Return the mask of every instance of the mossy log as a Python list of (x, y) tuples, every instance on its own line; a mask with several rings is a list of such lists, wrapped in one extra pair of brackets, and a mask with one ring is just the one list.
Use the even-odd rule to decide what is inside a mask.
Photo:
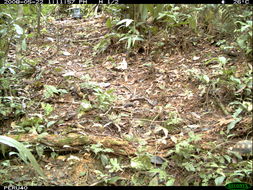
[(62, 152), (68, 152), (85, 150), (85, 146), (92, 144), (96, 144), (101, 143), (104, 147), (105, 148), (109, 148), (113, 150), (114, 151), (112, 154), (128, 156), (133, 155), (136, 151), (132, 144), (127, 141), (122, 140), (117, 138), (109, 137), (105, 137), (79, 134), (71, 133), (65, 136), (49, 134), (35, 135), (29, 134), (11, 135), (7, 135), (10, 137), (20, 142), (27, 142), (31, 144), (42, 144), (47, 146), (51, 148), (55, 151)]

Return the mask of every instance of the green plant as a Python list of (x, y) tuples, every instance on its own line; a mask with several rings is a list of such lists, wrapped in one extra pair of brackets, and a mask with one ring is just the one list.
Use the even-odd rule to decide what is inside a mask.
[[(141, 23), (134, 24), (134, 20), (130, 19), (123, 19), (116, 24), (119, 25), (119, 29), (125, 26), (125, 28), (129, 31), (126, 33), (122, 34), (122, 37), (118, 40), (121, 41), (127, 41), (125, 48), (129, 49), (135, 46), (135, 42), (138, 41), (142, 41), (144, 40), (143, 37), (137, 29), (138, 25), (143, 24)], [(133, 23), (132, 25), (130, 24)]]
[(109, 108), (110, 105), (116, 100), (116, 96), (113, 94), (114, 90), (112, 89), (104, 90), (100, 87), (98, 83), (90, 81), (90, 77), (87, 75), (83, 77), (82, 76), (82, 80), (86, 81), (85, 82), (80, 84), (80, 86), (81, 88), (93, 93), (96, 96), (95, 105), (92, 105), (90, 101), (86, 100), (83, 100), (81, 106), (79, 107), (79, 111), (81, 115), (85, 112), (88, 111), (93, 108), (97, 108), (103, 110), (103, 111)]
[(123, 171), (123, 170), (120, 165), (120, 164), (117, 159), (118, 158), (110, 158), (109, 162), (110, 160), (110, 163), (104, 168), (109, 169), (109, 173), (115, 173), (113, 172)]
[(153, 178), (150, 182), (149, 185), (150, 186), (157, 186), (159, 184), (159, 180), (165, 182), (165, 186), (173, 186), (175, 181), (175, 179), (172, 175), (168, 175), (170, 174), (166, 172), (166, 169), (167, 165), (163, 166), (161, 167), (163, 168), (155, 168), (148, 171), (148, 173), (150, 173)]
[(214, 148), (211, 150), (204, 150), (199, 142), (201, 139), (201, 135), (197, 135), (190, 131), (188, 138), (184, 140), (173, 137), (172, 139), (176, 144), (174, 149), (169, 150), (167, 155), (170, 156), (170, 161), (176, 163), (177, 167), (181, 168), (182, 174), (188, 177), (180, 184), (189, 185), (201, 185), (205, 186), (210, 185), (223, 185), (232, 182), (242, 182), (246, 179), (249, 179), (252, 172), (252, 160), (242, 161), (236, 164), (232, 164), (233, 160), (228, 150), (227, 152), (221, 151), (222, 147), (213, 142), (208, 143), (208, 146)]
[(137, 157), (132, 158), (131, 161), (131, 167), (136, 169), (139, 170), (150, 170), (152, 167), (150, 156), (149, 156), (146, 154), (139, 154), (141, 155), (137, 155)]
[[(10, 176), (9, 169), (11, 166), (10, 160), (3, 160), (5, 161), (1, 161), (0, 164), (0, 185), (4, 185), (8, 184), (8, 185), (16, 183), (14, 181), (9, 178), (11, 178)], [(4, 144), (0, 144), (0, 146), (2, 145)]]
[(155, 186), (163, 184), (163, 185), (170, 186), (174, 184), (175, 180), (175, 178), (171, 175), (169, 170), (168, 165), (169, 162), (165, 161), (162, 165), (158, 167), (154, 165), (151, 164), (152, 157), (155, 157), (147, 152), (146, 149), (146, 143), (143, 139), (143, 141), (139, 143), (141, 144), (138, 148), (136, 153), (136, 157), (131, 158), (130, 163), (130, 167), (135, 170), (135, 174), (132, 176), (131, 180), (131, 184), (136, 185), (144, 185)]
[(42, 101), (41, 106), (43, 110), (44, 108), (44, 112), (46, 116), (50, 115), (54, 109), (53, 106), (47, 103), (43, 103)]
[(94, 171), (96, 174), (96, 176), (99, 181), (99, 182), (95, 184), (103, 184), (101, 183), (109, 184), (113, 184), (115, 185), (118, 180), (124, 180), (124, 178), (117, 176), (110, 176), (110, 174), (105, 174), (102, 172), (98, 170), (94, 170)]
[(0, 143), (3, 144), (7, 145), (11, 147), (13, 147), (17, 149), (19, 153), (16, 154), (27, 164), (29, 163), (28, 160), (29, 160), (31, 164), (35, 169), (40, 176), (45, 177), (45, 176), (42, 170), (38, 164), (36, 160), (29, 150), (21, 143), (9, 137), (4, 136), (0, 136)]
[(112, 112), (111, 114), (108, 114), (108, 118), (110, 122), (109, 121), (110, 125), (112, 122), (116, 127), (117, 125), (117, 127), (120, 132), (120, 126), (122, 123), (122, 117), (126, 117), (129, 115), (122, 113), (118, 114), (118, 115)]
[(0, 117), (1, 115), (3, 119), (4, 118), (17, 117), (23, 115), (25, 112), (25, 108), (23, 103), (22, 105), (22, 101), (25, 99), (21, 97), (20, 98), (10, 97), (12, 96), (7, 96), (1, 97), (0, 95)]
[(172, 133), (170, 132), (175, 132), (175, 130), (179, 127), (183, 120), (180, 117), (178, 112), (176, 108), (174, 108), (171, 104), (167, 104), (163, 107), (158, 107), (159, 111), (160, 110), (159, 112), (163, 111), (167, 113), (167, 115), (165, 119), (167, 119), (163, 122), (163, 126), (161, 127), (165, 128), (167, 134), (168, 132)]
[(96, 51), (93, 53), (93, 57), (94, 56), (97, 54), (102, 53), (108, 48), (111, 43), (111, 40), (110, 39), (111, 35), (106, 34), (104, 38), (100, 40), (98, 44), (95, 45), (93, 49)]
[(108, 148), (104, 148), (102, 144), (98, 143), (99, 144), (93, 144), (89, 147), (89, 151), (90, 150), (96, 154), (97, 155), (101, 153), (108, 153), (113, 152), (113, 150)]
[(28, 118), (23, 118), (20, 123), (16, 126), (18, 130), (19, 127), (21, 131), (22, 129), (26, 131), (37, 131), (39, 133), (43, 132), (45, 127), (43, 124), (44, 122), (43, 116), (39, 114), (37, 114), (33, 116)]
[[(209, 76), (199, 70), (194, 69), (188, 70), (189, 76), (195, 78), (200, 82), (199, 88), (202, 90), (200, 94), (205, 95), (205, 99), (208, 100), (211, 96), (214, 100), (221, 109), (227, 116), (229, 114), (228, 107), (231, 114), (234, 119), (227, 127), (227, 133), (234, 128), (237, 123), (243, 118), (239, 117), (244, 114), (248, 114), (251, 113), (252, 109), (252, 66), (248, 64), (248, 69), (245, 69), (245, 71), (240, 77), (236, 76), (236, 68), (232, 66), (228, 68), (227, 63), (230, 61), (224, 57), (219, 57), (217, 58), (213, 58), (207, 61), (205, 64), (216, 62), (219, 64), (215, 66), (213, 72), (213, 76)], [(229, 102), (225, 105), (221, 102)], [(224, 97), (227, 97), (228, 100), (225, 100)]]
[(42, 133), (48, 128), (55, 124), (58, 121), (48, 121), (43, 115), (39, 114), (34, 114), (29, 117), (26, 117), (22, 118), (20, 122), (16, 124), (13, 124), (13, 127), (15, 127), (15, 131), (20, 133), (25, 132), (39, 133), (40, 134)]
[(116, 96), (113, 94), (114, 90), (112, 89), (107, 90), (103, 90), (99, 88), (94, 89), (95, 92), (94, 95), (96, 95), (97, 98), (96, 102), (97, 100), (97, 105), (94, 106), (104, 111), (107, 110), (116, 99)]
[(93, 107), (93, 106), (90, 101), (86, 100), (82, 100), (80, 105), (78, 109), (78, 117), (80, 117), (86, 113), (86, 112), (91, 110)]
[(178, 112), (174, 111), (168, 113), (168, 118), (165, 122), (165, 127), (168, 128), (172, 126), (174, 126), (179, 125), (182, 121), (182, 119), (178, 116)]
[(10, 47), (10, 44), (15, 41), (20, 40), (22, 41), (22, 45), (21, 46), (22, 50), (25, 50), (26, 48), (26, 43), (25, 38), (26, 40), (26, 36), (24, 33), (23, 28), (19, 25), (18, 24), (18, 19), (15, 18), (10, 14), (3, 12), (0, 13), (0, 18), (1, 18), (3, 22), (0, 26), (0, 37), (1, 35), (0, 42), (0, 68), (6, 65), (6, 57)]
[(237, 39), (237, 43), (239, 46), (247, 55), (252, 56), (252, 50), (253, 38), (252, 33), (253, 27), (252, 20), (247, 20), (246, 22), (238, 21), (237, 20), (236, 24), (240, 24), (240, 28), (235, 30), (235, 34), (236, 32), (238, 35)]
[(64, 89), (58, 89), (54, 86), (50, 85), (44, 85), (44, 90), (43, 94), (45, 98), (50, 98), (54, 96), (54, 94), (63, 94), (68, 92)]
[(95, 45), (93, 49), (94, 49), (93, 57), (94, 56), (97, 54), (105, 52), (110, 46), (111, 45), (123, 35), (115, 32), (111, 32), (111, 33), (105, 35), (104, 38), (99, 41), (98, 44)]
[(100, 159), (103, 166), (107, 166), (109, 164), (109, 160), (108, 156), (107, 156), (103, 153), (108, 153), (115, 152), (112, 149), (108, 148), (104, 148), (102, 144), (100, 143), (96, 144), (93, 144), (87, 148), (89, 149), (87, 150), (94, 152), (96, 156)]

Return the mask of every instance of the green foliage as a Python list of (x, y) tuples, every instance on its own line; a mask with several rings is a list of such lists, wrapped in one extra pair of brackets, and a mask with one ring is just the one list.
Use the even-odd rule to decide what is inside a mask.
[(3, 21), (3, 22), (0, 26), (0, 37), (1, 35), (0, 42), (0, 68), (4, 66), (5, 66), (6, 62), (6, 60), (5, 60), (10, 47), (10, 44), (18, 40), (24, 41), (22, 43), (22, 49), (24, 50), (26, 49), (26, 45), (25, 40), (26, 36), (24, 33), (23, 28), (19, 25), (18, 24), (18, 20), (12, 17), (11, 15), (4, 12), (1, 12), (0, 14), (0, 18), (4, 18)]
[[(179, 114), (176, 108), (174, 107), (170, 104), (166, 104), (165, 106), (157, 106), (156, 108), (160, 113), (162, 112), (167, 114), (164, 119), (164, 123), (163, 121), (161, 128), (165, 133), (176, 133), (180, 127), (181, 124), (183, 120), (181, 119)], [(159, 115), (159, 114), (153, 119), (155, 120)]]
[(115, 31), (105, 35), (105, 38), (101, 39), (99, 43), (94, 47), (95, 52), (96, 53), (94, 54), (103, 52), (111, 45), (112, 45), (118, 41), (118, 42), (125, 41), (125, 48), (128, 49), (132, 48), (136, 46), (136, 41), (142, 41), (144, 40), (144, 36), (141, 34), (137, 28), (143, 24), (143, 22), (137, 22), (132, 19), (123, 19), (119, 21), (116, 23), (110, 19), (107, 19), (106, 26), (111, 29), (115, 26), (117, 26), (118, 30), (117, 32)]
[(17, 117), (23, 115), (25, 113), (25, 109), (23, 105), (22, 104), (22, 98), (20, 98), (20, 99), (9, 96), (3, 96), (5, 97), (0, 97), (0, 118)]
[[(217, 62), (218, 65), (213, 66), (214, 70), (213, 72), (213, 76), (209, 76), (203, 72), (199, 70), (194, 69), (188, 70), (189, 76), (194, 78), (201, 82), (201, 85), (198, 87), (202, 90), (201, 94), (204, 95), (205, 94), (216, 99), (222, 99), (225, 95), (221, 95), (222, 91), (224, 94), (224, 89), (226, 89), (226, 93), (230, 96), (228, 107), (233, 110), (234, 115), (233, 115), (236, 119), (239, 114), (248, 113), (252, 111), (252, 70), (252, 66), (248, 65), (249, 69), (246, 70), (240, 77), (236, 76), (236, 68), (232, 66), (228, 67), (227, 68), (227, 64), (229, 60), (224, 57), (217, 57), (219, 58), (214, 58), (206, 62), (206, 64)], [(231, 125), (229, 128), (231, 129)]]
[(174, 184), (175, 180), (175, 178), (171, 175), (168, 167), (168, 163), (167, 161), (165, 162), (159, 167), (156, 166), (151, 164), (151, 157), (154, 157), (153, 156), (147, 153), (146, 150), (145, 142), (143, 142), (140, 147), (139, 147), (137, 152), (137, 156), (133, 158), (131, 158), (130, 163), (130, 167), (134, 169), (136, 173), (132, 176), (131, 180), (131, 184), (136, 185), (144, 185), (155, 186), (163, 184), (167, 186), (170, 186)]
[(98, 42), (99, 43), (95, 45), (93, 49), (94, 49), (95, 53), (94, 51), (93, 56), (97, 54), (105, 52), (110, 45), (111, 45), (111, 40), (112, 42), (115, 37), (115, 39), (119, 38), (119, 34), (115, 33), (111, 32), (113, 33), (106, 34), (103, 39), (102, 39)]
[(13, 126), (16, 132), (21, 133), (28, 132), (36, 134), (40, 134), (42, 133), (48, 128), (54, 125), (57, 121), (47, 121), (49, 120), (42, 115), (40, 114), (33, 114), (33, 115), (29, 117), (25, 117), (21, 119), (21, 121), (16, 124), (13, 124)]
[(100, 182), (99, 185), (101, 182), (101, 185), (104, 181), (105, 184), (111, 184), (115, 185), (118, 180), (124, 180), (124, 178), (117, 176), (111, 177), (111, 175), (109, 174), (105, 174), (102, 172), (98, 170), (94, 170), (95, 173), (97, 178)]
[(245, 22), (239, 21), (235, 22), (240, 25), (240, 28), (235, 30), (235, 34), (236, 32), (238, 36), (237, 38), (237, 41), (236, 41), (239, 47), (248, 55), (252, 57), (252, 50), (253, 38), (252, 33), (253, 27), (252, 20), (248, 20)]
[[(130, 25), (133, 21), (134, 20), (128, 19), (124, 19), (122, 20), (116, 24), (118, 25), (122, 25), (119, 28), (124, 26), (124, 25), (121, 24), (125, 23), (125, 26), (128, 29), (128, 33), (122, 35), (122, 37), (118, 40), (121, 41), (127, 41), (125, 46), (128, 50), (129, 49), (135, 46), (135, 42), (138, 41), (142, 41), (144, 40), (142, 35), (140, 33), (136, 28), (135, 25)], [(138, 26), (138, 22), (136, 25), (137, 26)]]
[(45, 103), (42, 102), (41, 105), (42, 109), (44, 109), (44, 112), (46, 116), (50, 115), (54, 109), (52, 105)]
[(172, 10), (166, 11), (162, 11), (164, 12), (159, 13), (159, 17), (158, 15), (157, 20), (161, 20), (161, 21), (166, 23), (168, 26), (169, 27), (174, 27), (182, 25), (189, 24), (189, 22), (183, 20), (186, 20), (188, 16), (189, 18), (190, 16), (191, 15), (186, 15), (180, 12), (179, 11), (179, 7), (176, 6), (171, 9)]
[(45, 98), (50, 98), (54, 96), (56, 94), (64, 94), (68, 92), (64, 89), (58, 89), (54, 86), (50, 85), (44, 85), (44, 90), (43, 94)]
[(134, 168), (138, 170), (147, 170), (151, 169), (152, 165), (151, 164), (151, 160), (149, 156), (145, 155), (140, 155), (136, 157), (131, 159), (131, 167)]
[[(238, 48), (242, 50), (247, 55), (251, 58), (252, 50), (252, 9), (250, 6), (230, 5), (206, 5), (200, 9), (199, 14), (199, 19), (202, 18), (201, 25), (206, 24), (208, 29), (208, 33), (212, 34), (217, 32), (224, 36), (229, 41), (226, 46), (229, 47)], [(232, 43), (234, 45), (228, 45)]]
[(18, 67), (9, 63), (1, 67), (0, 68), (0, 120), (3, 118), (7, 119), (8, 118), (15, 118), (25, 114), (27, 105), (26, 104), (29, 100), (25, 95), (26, 91), (23, 91), (25, 90), (19, 88), (19, 84), (20, 82), (18, 74), (17, 76)]
[(92, 144), (88, 149), (95, 153), (97, 155), (101, 154), (102, 153), (107, 153), (114, 152), (112, 149), (108, 148), (104, 148), (102, 144), (98, 143), (99, 144)]
[(3, 144), (8, 145), (8, 146), (16, 148), (19, 152), (17, 155), (27, 164), (29, 163), (28, 160), (29, 160), (31, 164), (35, 169), (40, 176), (45, 177), (42, 170), (38, 164), (36, 160), (29, 150), (21, 143), (9, 137), (4, 136), (0, 136), (0, 143)]
[(80, 117), (86, 113), (86, 112), (91, 110), (93, 107), (93, 106), (90, 101), (86, 100), (82, 100), (80, 105), (78, 109), (78, 117)]
[(37, 114), (33, 116), (28, 118), (23, 118), (20, 123), (16, 126), (18, 130), (18, 127), (21, 131), (23, 128), (23, 130), (32, 132), (33, 131), (40, 133), (42, 133), (44, 130), (45, 126), (43, 125), (44, 121), (43, 116), (39, 114)]
[[(250, 174), (252, 171), (252, 160), (242, 161), (237, 164), (232, 164), (232, 159), (230, 155), (225, 153), (216, 153), (204, 150), (200, 147), (199, 141), (202, 139), (199, 135), (196, 135), (192, 132), (189, 133), (189, 139), (183, 140), (173, 138), (173, 141), (176, 142), (175, 149), (169, 150), (167, 155), (171, 155), (171, 160), (179, 167), (184, 174), (188, 176), (186, 181), (182, 180), (181, 184), (188, 185), (201, 185), (205, 186), (210, 185), (223, 185), (232, 182), (237, 182), (241, 181), (245, 177), (249, 178)], [(217, 148), (216, 144), (212, 145)], [(196, 172), (199, 175), (195, 175)], [(200, 177), (201, 181), (198, 180)], [(213, 143), (209, 143), (210, 145)]]
[(109, 169), (109, 173), (119, 172), (120, 171), (124, 171), (121, 167), (119, 162), (118, 162), (117, 158), (110, 158), (110, 163), (104, 168)]
[(173, 127), (175, 127), (182, 123), (182, 120), (179, 116), (178, 112), (176, 111), (170, 111), (168, 114), (168, 118), (165, 122), (165, 128), (168, 128), (166, 129)]
[[(118, 165), (117, 160), (113, 159), (111, 159), (109, 160), (108, 156), (104, 153), (110, 153), (115, 152), (112, 149), (103, 147), (104, 146), (100, 143), (96, 144), (93, 144), (88, 147), (88, 150), (93, 152), (101, 161), (102, 165), (105, 166), (110, 169), (110, 172), (114, 172), (120, 168), (119, 163)], [(86, 150), (86, 147), (85, 148)]]
[(83, 100), (79, 108), (79, 111), (81, 115), (85, 112), (88, 111), (93, 108), (97, 108), (102, 110), (103, 111), (107, 110), (113, 103), (116, 99), (116, 96), (113, 94), (114, 90), (112, 89), (103, 90), (99, 85), (98, 83), (90, 81), (90, 77), (88, 76), (83, 77), (83, 79), (85, 82), (80, 84), (80, 87), (85, 90), (90, 91), (96, 96), (96, 99), (93, 106), (90, 101), (86, 100)]
[(97, 104), (96, 107), (104, 111), (107, 110), (116, 99), (116, 95), (115, 97), (113, 93), (115, 91), (112, 89), (106, 90), (98, 89), (94, 89), (95, 91), (94, 95), (98, 96), (97, 97), (96, 102), (97, 100)]

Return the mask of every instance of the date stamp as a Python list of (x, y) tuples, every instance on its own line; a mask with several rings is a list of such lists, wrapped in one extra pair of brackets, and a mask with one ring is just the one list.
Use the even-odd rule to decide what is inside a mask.
[(4, 186), (4, 190), (28, 190), (28, 187), (26, 186)]

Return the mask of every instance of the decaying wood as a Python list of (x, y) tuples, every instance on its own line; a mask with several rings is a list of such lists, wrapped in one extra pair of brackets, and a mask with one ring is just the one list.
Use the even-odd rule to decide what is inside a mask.
[(113, 150), (114, 151), (112, 154), (128, 156), (133, 155), (136, 151), (132, 144), (127, 141), (122, 140), (117, 138), (109, 137), (105, 137), (79, 134), (71, 133), (66, 136), (56, 135), (51, 134), (43, 135), (22, 134), (20, 135), (7, 135), (10, 137), (20, 142), (27, 142), (31, 144), (42, 144), (47, 146), (51, 148), (56, 151), (62, 152), (62, 151), (66, 152), (71, 151), (78, 151), (85, 150), (85, 146), (92, 144), (94, 144), (101, 143), (104, 147), (105, 148), (109, 148)]

